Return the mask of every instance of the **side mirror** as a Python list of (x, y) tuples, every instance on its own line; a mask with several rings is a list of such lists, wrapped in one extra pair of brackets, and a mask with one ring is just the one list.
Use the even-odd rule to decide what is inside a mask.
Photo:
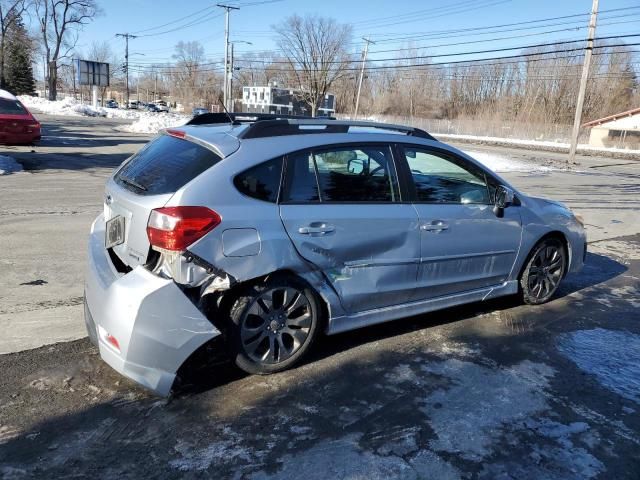
[(504, 215), (504, 209), (508, 207), (513, 204), (515, 195), (513, 190), (511, 188), (501, 185), (499, 185), (496, 189), (494, 201), (494, 206), (493, 210), (498, 218), (502, 218)]

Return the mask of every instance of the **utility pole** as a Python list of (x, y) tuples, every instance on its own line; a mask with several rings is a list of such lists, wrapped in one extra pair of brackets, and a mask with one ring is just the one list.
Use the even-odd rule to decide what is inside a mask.
[(353, 116), (355, 121), (357, 119), (361, 89), (363, 81), (364, 73), (365, 66), (367, 57), (369, 44), (371, 43), (375, 44), (376, 43), (367, 38), (363, 37), (363, 39), (365, 42), (365, 47), (362, 54), (362, 65), (358, 85), (356, 99), (354, 114)]
[(224, 68), (224, 84), (223, 93), (224, 97), (223, 102), (226, 109), (229, 110), (229, 100), (231, 96), (229, 78), (230, 76), (229, 65), (229, 15), (231, 10), (239, 10), (239, 7), (230, 6), (221, 4), (217, 4), (218, 7), (225, 9), (225, 45)]
[(129, 55), (129, 51), (128, 47), (129, 39), (134, 39), (138, 37), (127, 33), (121, 33), (123, 34), (118, 33), (115, 37), (121, 37), (125, 38), (125, 65), (126, 87), (126, 95), (125, 102), (126, 108), (129, 108), (129, 64), (128, 59)]
[(230, 62), (229, 85), (229, 92), (228, 99), (232, 107), (227, 107), (229, 111), (234, 111), (233, 92), (233, 85), (234, 63), (234, 44), (235, 43), (231, 42), (230, 49)]
[(577, 147), (579, 131), (581, 123), (584, 102), (586, 89), (589, 73), (595, 34), (599, 0), (593, 0), (592, 8), (588, 31), (588, 36), (579, 89), (572, 132), (568, 163), (572, 164), (575, 163), (575, 158)]

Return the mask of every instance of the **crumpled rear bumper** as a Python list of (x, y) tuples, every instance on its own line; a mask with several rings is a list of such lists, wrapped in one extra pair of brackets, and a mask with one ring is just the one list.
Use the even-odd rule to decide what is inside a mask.
[(166, 395), (170, 392), (177, 370), (197, 348), (220, 333), (202, 313), (189, 300), (172, 280), (158, 277), (140, 265), (124, 275), (116, 271), (104, 247), (104, 220), (101, 214), (92, 225), (89, 241), (88, 260), (85, 284), (85, 320), (90, 337), (97, 340), (102, 359), (118, 372), (161, 395)]

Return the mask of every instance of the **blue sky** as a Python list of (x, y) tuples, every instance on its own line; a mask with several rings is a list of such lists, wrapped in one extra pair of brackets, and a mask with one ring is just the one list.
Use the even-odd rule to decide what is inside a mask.
[[(414, 46), (431, 55), (535, 44), (560, 40), (573, 40), (585, 37), (591, 0), (433, 0), (429, 1), (389, 0), (286, 0), (264, 3), (257, 0), (233, 0), (228, 4), (247, 5), (231, 14), (231, 40), (250, 41), (252, 45), (241, 44), (236, 46), (236, 52), (274, 49), (272, 26), (292, 14), (318, 13), (354, 25), (354, 51), (360, 51), (362, 36), (368, 36), (379, 42), (371, 47), (371, 59), (395, 57), (404, 53), (393, 50)], [(116, 53), (124, 54), (124, 40), (113, 35), (124, 32), (136, 33), (140, 36), (130, 42), (130, 52), (144, 55), (131, 55), (131, 61), (142, 65), (157, 62), (170, 62), (176, 42), (198, 40), (203, 44), (207, 58), (216, 62), (222, 57), (224, 48), (224, 18), (222, 10), (211, 0), (168, 1), (162, 0), (101, 0), (103, 14), (81, 32), (78, 51), (86, 50), (92, 41), (108, 41)], [(640, 0), (601, 0), (598, 36), (640, 33)], [(497, 28), (485, 31), (433, 34), (438, 31), (484, 27), (566, 16), (577, 14), (586, 15), (536, 24)], [(157, 34), (190, 23), (196, 24), (167, 33)], [(426, 35), (409, 41), (397, 36)], [(627, 43), (640, 42), (640, 37), (626, 39)], [(635, 9), (606, 12), (629, 7), (639, 7)], [(185, 20), (175, 21), (190, 14)]]

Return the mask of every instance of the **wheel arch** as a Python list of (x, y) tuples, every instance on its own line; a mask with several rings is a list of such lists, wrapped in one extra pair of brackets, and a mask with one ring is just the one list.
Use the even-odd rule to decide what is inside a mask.
[(562, 278), (566, 277), (567, 274), (572, 261), (572, 252), (571, 245), (565, 233), (559, 230), (553, 230), (543, 234), (532, 243), (532, 246), (529, 250), (519, 270), (517, 279), (520, 280), (524, 271), (525, 270), (531, 256), (540, 242), (550, 238), (556, 238), (561, 242), (567, 255), (567, 264)]

